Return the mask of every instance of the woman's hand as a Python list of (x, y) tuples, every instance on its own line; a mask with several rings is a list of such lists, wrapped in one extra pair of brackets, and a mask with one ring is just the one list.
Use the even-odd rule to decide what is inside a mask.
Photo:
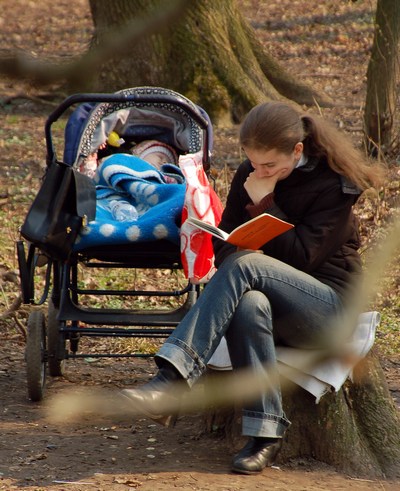
[(288, 169), (283, 169), (270, 176), (258, 177), (255, 171), (251, 172), (244, 183), (244, 187), (251, 199), (253, 204), (257, 205), (265, 196), (273, 192), (276, 184), (280, 178)]

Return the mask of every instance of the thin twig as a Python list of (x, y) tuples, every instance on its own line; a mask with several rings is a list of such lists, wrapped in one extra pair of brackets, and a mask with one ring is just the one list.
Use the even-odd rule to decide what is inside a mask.
[(23, 296), (19, 295), (14, 300), (11, 305), (7, 309), (7, 310), (0, 314), (0, 320), (4, 320), (9, 317), (13, 315), (20, 307), (22, 303), (22, 297)]

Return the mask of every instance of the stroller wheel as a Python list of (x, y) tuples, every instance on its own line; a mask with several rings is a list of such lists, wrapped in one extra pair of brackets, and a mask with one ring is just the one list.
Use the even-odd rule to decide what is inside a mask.
[(51, 298), (48, 303), (47, 337), (48, 359), (49, 374), (54, 377), (61, 376), (64, 374), (65, 362), (65, 340), (59, 330), (61, 325), (57, 318), (59, 310), (55, 306)]
[(34, 311), (29, 315), (27, 327), (27, 340), (25, 354), (27, 374), (28, 395), (31, 400), (35, 402), (43, 399), (45, 389), (46, 371), (46, 345), (45, 318), (43, 312), (39, 311)]

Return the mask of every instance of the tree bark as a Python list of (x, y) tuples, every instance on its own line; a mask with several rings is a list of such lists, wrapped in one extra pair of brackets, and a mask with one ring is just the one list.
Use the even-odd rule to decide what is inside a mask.
[(381, 151), (384, 155), (389, 151), (393, 139), (392, 132), (396, 110), (397, 92), (397, 83), (399, 70), (400, 10), (400, 3), (396, 0), (378, 0), (375, 24), (375, 32), (371, 55), (367, 71), (367, 86), (366, 103), (364, 115), (365, 133), (365, 140), (368, 153), (376, 157)]
[[(313, 396), (294, 384), (284, 383), (283, 400), (286, 415), (292, 424), (286, 434), (282, 451), (278, 463), (283, 464), (293, 460), (311, 458), (333, 466), (337, 471), (365, 478), (400, 478), (400, 418), (388, 388), (383, 371), (377, 357), (371, 354), (355, 367), (352, 381), (348, 381), (338, 393), (331, 393), (324, 395), (318, 405)], [(204, 424), (205, 431), (219, 431), (235, 451), (243, 444), (243, 438), (240, 433), (240, 408), (214, 408), (205, 411)]]
[[(322, 106), (331, 105), (332, 101), (325, 95), (318, 93), (312, 88), (293, 79), (263, 48), (251, 27), (245, 20), (233, 0), (193, 0), (181, 19), (161, 32), (143, 38), (140, 42), (129, 46), (110, 63), (100, 66), (94, 89), (112, 91), (132, 86), (153, 85), (169, 88), (183, 94), (206, 110), (214, 122), (224, 121), (228, 117), (237, 123), (253, 105), (268, 99), (291, 99), (298, 103), (312, 105), (316, 102)], [(122, 21), (129, 22), (144, 14), (150, 16), (163, 5), (159, 0), (121, 0), (114, 2), (111, 10), (107, 0), (89, 0), (95, 27), (94, 44), (98, 43), (113, 28), (117, 34)]]

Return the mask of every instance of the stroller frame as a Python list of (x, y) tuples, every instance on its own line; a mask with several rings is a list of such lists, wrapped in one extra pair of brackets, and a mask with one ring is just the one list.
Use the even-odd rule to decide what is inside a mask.
[[(163, 239), (152, 242), (135, 243), (117, 247), (118, 251), (108, 246), (93, 247), (79, 251), (74, 251), (65, 262), (46, 257), (46, 277), (43, 295), (39, 301), (35, 302), (34, 269), (39, 265), (43, 254), (33, 245), (29, 243), (27, 256), (24, 243), (20, 240), (17, 245), (23, 303), (43, 305), (49, 296), (47, 318), (42, 310), (36, 309), (31, 312), (28, 319), (26, 353), (28, 396), (33, 402), (44, 399), (47, 367), (50, 376), (60, 376), (64, 374), (65, 360), (88, 357), (94, 358), (151, 357), (149, 353), (78, 353), (79, 342), (82, 337), (109, 337), (164, 338), (169, 336), (197, 300), (201, 287), (187, 282), (186, 287), (168, 290), (147, 290), (127, 289), (122, 290), (83, 288), (78, 285), (78, 265), (103, 270), (113, 268), (182, 270), (179, 246)], [(53, 143), (52, 125), (73, 106), (84, 103), (103, 104), (122, 104), (126, 106), (161, 104), (176, 105), (200, 128), (202, 135), (203, 167), (208, 172), (212, 143), (211, 124), (206, 113), (183, 96), (167, 89), (149, 87), (127, 90), (112, 94), (76, 94), (65, 99), (49, 116), (45, 125), (46, 148), (47, 152), (46, 162), (49, 167), (57, 158)], [(183, 303), (178, 308), (164, 309), (125, 309), (88, 307), (80, 304), (80, 295), (138, 297), (172, 297), (182, 299)]]

